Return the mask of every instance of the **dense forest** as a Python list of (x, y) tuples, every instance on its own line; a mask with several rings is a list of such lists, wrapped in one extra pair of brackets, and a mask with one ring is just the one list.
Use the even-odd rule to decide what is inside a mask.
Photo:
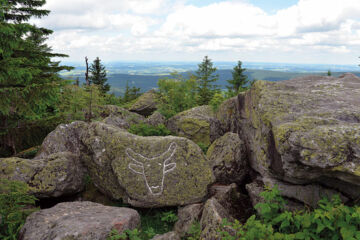
[[(105, 239), (109, 240), (128, 239), (185, 239), (189, 240), (212, 239), (236, 240), (241, 239), (360, 239), (359, 174), (359, 115), (356, 101), (347, 98), (349, 92), (357, 96), (359, 79), (354, 75), (327, 72), (326, 76), (307, 77), (300, 73), (298, 83), (289, 82), (283, 85), (259, 80), (254, 76), (269, 80), (288, 80), (286, 73), (269, 76), (267, 71), (256, 71), (245, 69), (240, 59), (231, 71), (218, 70), (208, 55), (200, 61), (196, 71), (146, 79), (143, 84), (134, 85), (132, 80), (115, 86), (116, 75), (109, 76), (100, 56), (90, 60), (84, 55), (84, 73), (81, 78), (65, 79), (59, 74), (72, 68), (53, 60), (69, 56), (53, 52), (46, 42), (53, 31), (30, 23), (30, 18), (44, 18), (51, 13), (43, 8), (46, 0), (0, 0), (0, 219), (0, 238), (5, 240), (48, 239)], [(54, 216), (69, 216), (67, 228), (53, 220)], [(38, 216), (43, 213), (51, 215), (52, 225)], [(73, 219), (74, 209), (85, 215)], [(121, 89), (122, 95), (112, 93), (112, 87)], [(305, 173), (310, 173), (309, 179), (302, 179)], [(324, 97), (324, 101), (317, 105), (320, 97)]]

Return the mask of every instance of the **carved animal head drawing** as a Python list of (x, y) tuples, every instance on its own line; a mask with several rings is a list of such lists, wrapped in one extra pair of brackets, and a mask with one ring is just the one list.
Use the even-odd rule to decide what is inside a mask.
[(167, 151), (156, 157), (149, 158), (142, 155), (138, 153), (135, 153), (132, 149), (128, 148), (126, 150), (126, 155), (130, 158), (132, 162), (128, 166), (131, 171), (135, 173), (143, 176), (146, 185), (149, 191), (153, 195), (160, 195), (163, 191), (165, 175), (172, 171), (176, 168), (176, 163), (171, 162), (172, 158), (176, 151), (177, 146), (176, 143), (171, 143)]

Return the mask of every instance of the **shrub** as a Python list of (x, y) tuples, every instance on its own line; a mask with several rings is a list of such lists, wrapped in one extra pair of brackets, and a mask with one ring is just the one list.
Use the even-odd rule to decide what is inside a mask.
[(152, 126), (147, 124), (141, 123), (139, 124), (134, 124), (130, 126), (129, 132), (140, 136), (166, 136), (171, 135), (171, 131), (169, 129), (168, 130), (164, 124), (160, 124), (157, 126)]
[(0, 179), (0, 218), (1, 216), (0, 225), (0, 239), (7, 240), (16, 240), (19, 232), (25, 222), (27, 216), (36, 210), (34, 207), (36, 199), (34, 196), (28, 194), (28, 184), (18, 181), (9, 181), (4, 179)]
[(206, 156), (207, 150), (208, 152), (209, 145), (207, 145), (201, 142), (200, 142), (196, 144), (198, 144), (198, 145), (201, 149)]
[(210, 102), (211, 103), (209, 103), (212, 108), (213, 112), (215, 112), (219, 109), (218, 108), (222, 103), (225, 99), (222, 93), (220, 92), (216, 92), (218, 93), (215, 93)]
[(360, 206), (351, 207), (343, 205), (338, 195), (334, 196), (332, 200), (324, 199), (320, 200), (318, 204), (318, 208), (312, 211), (306, 211), (290, 212), (284, 210), (285, 201), (280, 196), (276, 186), (272, 189), (268, 189), (260, 195), (265, 199), (265, 202), (257, 204), (256, 207), (260, 213), (258, 217), (254, 215), (248, 219), (246, 223), (242, 224), (237, 221), (230, 223), (224, 220), (224, 225), (232, 228), (235, 233), (231, 234), (225, 231), (218, 230), (223, 240), (233, 240), (242, 239), (246, 240), (267, 239), (282, 239), (286, 240), (297, 239), (306, 239), (310, 240), (327, 239), (335, 240), (336, 239), (353, 240), (360, 239)]

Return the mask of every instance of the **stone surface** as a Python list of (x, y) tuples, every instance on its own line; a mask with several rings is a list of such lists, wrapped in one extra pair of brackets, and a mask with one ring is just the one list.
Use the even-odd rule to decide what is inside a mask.
[(166, 118), (159, 112), (155, 112), (145, 120), (145, 122), (146, 124), (154, 126), (159, 126), (157, 125), (164, 124), (164, 126), (166, 122)]
[(240, 107), (240, 101), (237, 99), (245, 93), (241, 93), (240, 96), (237, 96), (229, 99), (223, 102), (219, 107), (216, 113), (216, 118), (220, 121), (223, 132), (232, 132), (236, 133), (239, 131), (239, 127), (240, 117), (239, 111)]
[(153, 238), (151, 239), (154, 240), (181, 240), (181, 239), (177, 232), (173, 231), (171, 232), (169, 232), (161, 235), (157, 235)]
[(215, 184), (211, 186), (209, 191), (211, 196), (217, 200), (219, 204), (221, 204), (233, 218), (240, 220), (245, 220), (253, 214), (252, 208), (252, 204), (249, 196), (241, 193), (239, 188), (234, 182), (233, 184), (227, 185)]
[(82, 150), (82, 145), (80, 141), (80, 137), (81, 131), (87, 127), (87, 123), (79, 121), (68, 124), (61, 124), (45, 138), (41, 146), (41, 147), (36, 156), (35, 159), (40, 159), (54, 153), (65, 152), (70, 152), (78, 156)]
[(51, 239), (62, 240), (106, 240), (111, 230), (115, 229), (120, 233), (127, 229), (133, 229), (139, 227), (140, 223), (140, 216), (135, 210), (127, 208), (123, 208), (104, 206), (100, 204), (89, 202), (68, 202), (58, 204), (52, 208), (41, 210), (32, 214), (26, 219), (26, 223), (21, 230), (19, 240), (47, 240)]
[(200, 219), (203, 207), (203, 204), (191, 204), (193, 205), (188, 205), (183, 207), (178, 210), (178, 220), (175, 224), (174, 226), (174, 230), (182, 237), (186, 237), (191, 227), (194, 223), (199, 221)]
[(239, 132), (251, 152), (250, 161), (252, 168), (265, 177), (269, 176), (292, 184), (307, 184), (318, 183), (324, 185), (330, 182), (338, 181), (337, 190), (349, 195), (354, 199), (360, 198), (360, 192), (355, 193), (348, 188), (343, 188), (339, 186), (351, 184), (360, 187), (360, 78), (350, 74), (346, 74), (338, 78), (317, 76), (308, 76), (286, 81), (276, 82), (257, 81), (250, 90), (243, 96), (239, 96), (239, 104), (241, 108), (241, 128)]
[(151, 90), (141, 95), (130, 108), (129, 110), (132, 112), (134, 112), (144, 116), (150, 116), (156, 109), (157, 111), (157, 98), (155, 90)]
[(61, 153), (55, 153), (41, 159), (32, 160), (19, 158), (6, 158), (0, 159), (0, 178), (11, 180), (23, 181), (29, 185), (31, 193), (33, 193), (36, 197), (41, 198), (56, 197), (70, 195), (80, 192), (84, 187), (84, 177), (85, 173), (84, 168), (77, 157), (77, 156), (68, 152), (63, 152)]
[(142, 123), (146, 120), (143, 116), (133, 112), (131, 112), (123, 108), (116, 106), (112, 105), (109, 105), (105, 106), (102, 114), (105, 118), (101, 121), (107, 124), (126, 129), (130, 128), (131, 125), (136, 124)]
[(214, 114), (210, 106), (199, 106), (201, 107), (196, 107), (178, 114), (171, 118), (167, 122), (167, 128), (179, 136), (185, 137), (197, 143), (202, 143), (208, 146), (215, 140), (221, 136), (222, 132), (219, 120), (216, 119)]
[(245, 145), (243, 141), (239, 138), (238, 134), (228, 132), (223, 136), (214, 141), (207, 151), (207, 158), (212, 166), (214, 174), (216, 178), (216, 182), (224, 184), (238, 183), (240, 184), (247, 174), (249, 170), (247, 162), (247, 158)]
[(200, 148), (196, 144), (189, 140), (184, 138), (169, 136), (165, 137), (142, 137), (131, 134), (124, 130), (117, 128), (98, 122), (93, 122), (82, 136), (82, 141), (87, 150), (86, 153), (87, 157), (83, 154), (83, 160), (94, 183), (99, 189), (116, 199), (122, 198), (133, 206), (144, 207), (174, 206), (195, 203), (202, 200), (207, 195), (207, 186), (213, 182), (214, 178), (210, 167)]
[(221, 227), (222, 222), (225, 218), (231, 222), (233, 220), (226, 209), (214, 198), (210, 198), (210, 199), (206, 201), (202, 215), (200, 223), (202, 231), (201, 234), (200, 239), (219, 240), (221, 240), (221, 236), (220, 236), (218, 231)]

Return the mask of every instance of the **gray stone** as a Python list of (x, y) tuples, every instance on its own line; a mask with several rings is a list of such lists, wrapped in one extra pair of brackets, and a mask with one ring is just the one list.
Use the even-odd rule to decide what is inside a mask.
[(146, 117), (151, 115), (153, 112), (157, 110), (157, 96), (155, 90), (151, 90), (141, 95), (129, 109), (132, 113), (133, 112), (137, 113)]
[(228, 132), (223, 136), (217, 139), (209, 148), (207, 152), (207, 158), (212, 166), (214, 174), (216, 178), (217, 183), (227, 184), (236, 183), (240, 184), (247, 174), (249, 170), (247, 162), (246, 148), (244, 142), (239, 138), (238, 134)]
[(145, 120), (145, 123), (152, 126), (157, 126), (161, 124), (164, 124), (165, 126), (166, 121), (165, 117), (159, 112), (155, 111), (157, 112), (155, 112)]
[(27, 183), (29, 186), (30, 192), (39, 198), (59, 197), (62, 196), (72, 195), (81, 191), (84, 189), (84, 180), (85, 170), (77, 156), (68, 152), (63, 152), (59, 153), (55, 153), (41, 159), (30, 160), (13, 157), (14, 158), (6, 158), (0, 159), (0, 178), (17, 181), (21, 181)]
[(181, 239), (177, 232), (173, 231), (172, 232), (164, 233), (166, 234), (157, 235), (153, 238), (151, 239), (154, 240), (179, 240)]
[(216, 118), (220, 121), (223, 132), (232, 132), (236, 133), (239, 132), (240, 128), (239, 124), (237, 124), (241, 121), (240, 116), (240, 111), (241, 107), (240, 104), (239, 97), (243, 95), (245, 93), (241, 93), (240, 95), (229, 99), (223, 102), (219, 107), (216, 113)]
[(178, 220), (175, 224), (174, 229), (181, 237), (186, 237), (188, 232), (191, 228), (191, 226), (200, 220), (201, 213), (203, 208), (203, 204), (191, 204), (193, 205), (188, 205), (183, 207), (178, 210)]
[(27, 218), (25, 223), (20, 232), (19, 240), (47, 240), (51, 239), (58, 240), (106, 240), (111, 230), (115, 229), (120, 233), (127, 229), (133, 229), (139, 227), (140, 223), (140, 216), (135, 210), (127, 208), (123, 208), (104, 206), (100, 204), (89, 202), (65, 202), (48, 209), (41, 210), (32, 214)]
[(143, 123), (146, 120), (143, 116), (133, 112), (131, 112), (123, 108), (117, 106), (111, 105), (107, 105), (104, 107), (103, 114), (102, 114), (105, 118), (101, 121), (109, 125), (112, 125), (117, 127), (126, 129), (130, 128), (131, 125)]

